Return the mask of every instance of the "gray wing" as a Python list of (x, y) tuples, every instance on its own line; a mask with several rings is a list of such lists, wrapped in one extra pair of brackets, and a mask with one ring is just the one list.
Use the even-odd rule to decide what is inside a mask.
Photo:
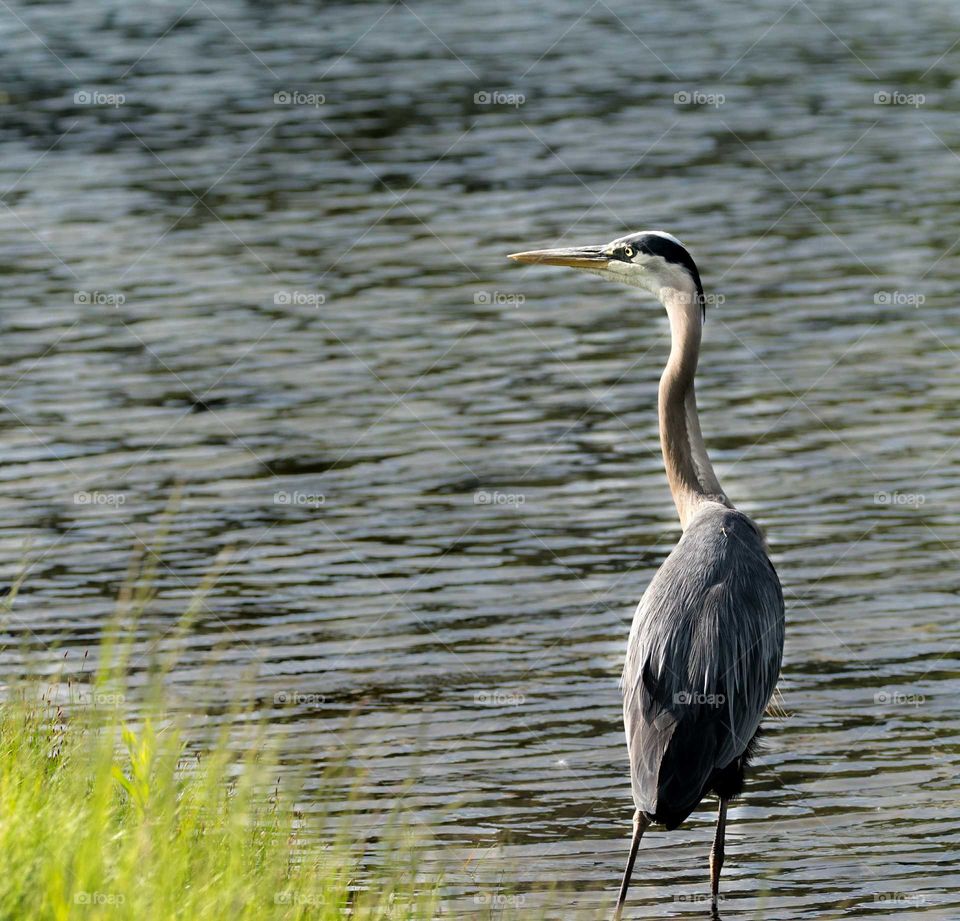
[(672, 828), (684, 820), (706, 793), (712, 775), (742, 756), (757, 730), (780, 673), (784, 633), (784, 606), (780, 582), (767, 556), (762, 536), (751, 520), (738, 511), (718, 508), (699, 513), (647, 588), (635, 614), (621, 684), (634, 799), (637, 807)]

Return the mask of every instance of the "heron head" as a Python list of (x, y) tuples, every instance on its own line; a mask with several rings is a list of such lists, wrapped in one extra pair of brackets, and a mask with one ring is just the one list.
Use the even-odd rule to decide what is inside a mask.
[(529, 251), (510, 254), (508, 258), (523, 263), (571, 267), (649, 291), (664, 302), (667, 291), (686, 298), (703, 309), (705, 302), (703, 288), (696, 264), (687, 249), (673, 235), (660, 231), (642, 231), (618, 238), (606, 244)]

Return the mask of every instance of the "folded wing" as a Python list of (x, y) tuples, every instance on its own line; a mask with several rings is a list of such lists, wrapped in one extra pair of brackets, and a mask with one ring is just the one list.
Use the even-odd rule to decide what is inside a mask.
[(621, 685), (634, 800), (639, 809), (670, 828), (686, 819), (708, 790), (714, 776), (740, 758), (755, 735), (778, 678), (782, 659), (784, 624), (784, 604), (779, 580), (768, 558), (762, 537), (750, 518), (737, 511), (718, 507), (699, 513), (647, 588), (634, 617)]

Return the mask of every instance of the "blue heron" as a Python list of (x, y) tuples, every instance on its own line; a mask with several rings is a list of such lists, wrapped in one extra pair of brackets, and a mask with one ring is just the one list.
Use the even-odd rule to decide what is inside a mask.
[(621, 916), (641, 838), (651, 823), (673, 830), (683, 823), (708, 793), (719, 796), (719, 810), (710, 863), (712, 913), (716, 918), (728, 804), (742, 792), (745, 772), (753, 754), (762, 717), (775, 690), (781, 666), (784, 636), (784, 605), (781, 586), (757, 524), (735, 508), (721, 488), (704, 446), (694, 389), (706, 302), (698, 269), (688, 250), (674, 237), (658, 230), (625, 235), (608, 244), (515, 253), (510, 258), (523, 263), (573, 267), (650, 292), (665, 306), (671, 330), (671, 351), (659, 385), (659, 428), (666, 475), (684, 534), (651, 581), (637, 608), (629, 636), (621, 687), (635, 811), (631, 844), (614, 917)]

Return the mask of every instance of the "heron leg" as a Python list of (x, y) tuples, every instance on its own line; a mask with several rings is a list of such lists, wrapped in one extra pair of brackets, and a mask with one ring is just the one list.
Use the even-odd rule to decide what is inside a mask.
[(649, 826), (650, 820), (637, 809), (633, 821), (633, 832), (630, 850), (621, 885), (614, 917), (614, 921), (620, 921), (621, 916), (640, 842), (644, 833)]
[(717, 914), (718, 908), (719, 880), (724, 860), (724, 845), (727, 809), (728, 803), (727, 798), (721, 797), (718, 814), (715, 838), (713, 844), (710, 859), (711, 885), (711, 905), (713, 913)]

